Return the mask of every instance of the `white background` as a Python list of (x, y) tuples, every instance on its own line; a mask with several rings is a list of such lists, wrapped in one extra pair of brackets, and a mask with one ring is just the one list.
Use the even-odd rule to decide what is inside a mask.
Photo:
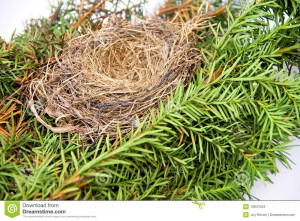
[[(290, 158), (296, 165), (291, 164), (292, 170), (287, 169), (278, 162), (280, 174), (270, 176), (274, 183), (275, 184), (268, 183), (264, 184), (260, 181), (256, 182), (251, 192), (252, 195), (262, 200), (300, 200), (300, 141), (295, 138), (292, 138), (293, 142), (290, 144), (298, 146), (293, 148), (287, 153), (290, 153)], [(42, 16), (48, 17), (50, 14), (50, 9), (48, 0), (0, 0), (0, 36), (9, 41), (11, 35), (15, 29), (19, 32), (23, 30), (23, 24), (26, 19), (35, 18)], [(162, 3), (162, 0), (149, 0), (149, 5), (148, 9), (152, 10), (157, 7), (158, 2)], [(53, 3), (53, 0), (49, 1)]]

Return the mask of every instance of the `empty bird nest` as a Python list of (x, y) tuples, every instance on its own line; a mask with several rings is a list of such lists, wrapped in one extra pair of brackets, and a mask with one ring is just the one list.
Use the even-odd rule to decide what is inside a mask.
[[(186, 22), (176, 23), (161, 21), (147, 21), (139, 20), (135, 22), (129, 22), (123, 21), (113, 25), (108, 23), (101, 29), (71, 40), (67, 48), (56, 58), (56, 62), (48, 66), (43, 75), (33, 81), (30, 86), (30, 92), (29, 107), (39, 122), (54, 132), (60, 133), (69, 132), (82, 134), (86, 137), (94, 139), (100, 136), (109, 134), (111, 138), (117, 135), (117, 125), (122, 132), (127, 132), (136, 126), (136, 116), (142, 118), (147, 114), (149, 109), (155, 109), (161, 101), (165, 103), (170, 92), (175, 89), (179, 81), (187, 84), (201, 61), (200, 51), (196, 46), (198, 36), (194, 31), (205, 27), (205, 20), (200, 16)], [(55, 119), (56, 126), (51, 126), (42, 120), (39, 114), (46, 114)]]

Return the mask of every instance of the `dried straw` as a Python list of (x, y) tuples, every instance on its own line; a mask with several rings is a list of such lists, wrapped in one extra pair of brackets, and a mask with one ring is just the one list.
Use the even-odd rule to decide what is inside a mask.
[[(56, 133), (76, 132), (92, 138), (96, 138), (109, 133), (111, 137), (115, 137), (118, 124), (122, 132), (128, 132), (135, 124), (135, 115), (143, 118), (149, 109), (157, 108), (159, 101), (166, 102), (169, 92), (175, 89), (180, 79), (186, 85), (202, 59), (196, 45), (197, 35), (192, 31), (205, 28), (205, 22), (199, 14), (193, 19), (184, 23), (177, 23), (158, 21), (150, 21), (138, 20), (133, 23), (123, 21), (113, 25), (109, 23), (99, 30), (79, 37), (70, 41), (68, 46), (56, 60), (55, 64), (48, 67), (45, 74), (31, 83), (29, 106), (39, 122)], [(43, 103), (43, 112), (54, 118), (56, 124), (60, 127), (53, 127), (44, 122), (37, 112), (34, 103), (36, 99)]]

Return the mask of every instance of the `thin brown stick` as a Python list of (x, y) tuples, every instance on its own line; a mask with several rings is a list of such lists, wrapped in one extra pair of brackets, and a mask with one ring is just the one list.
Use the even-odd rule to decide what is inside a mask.
[(96, 9), (102, 6), (106, 1), (107, 0), (103, 0), (103, 1), (92, 7), (91, 8), (86, 14), (81, 17), (80, 18), (73, 26), (72, 28), (74, 29), (78, 28), (81, 23)]
[(0, 107), (5, 104), (6, 101), (11, 99), (19, 92), (23, 89), (28, 86), (27, 84), (23, 84), (22, 86), (9, 96), (3, 100), (0, 104)]

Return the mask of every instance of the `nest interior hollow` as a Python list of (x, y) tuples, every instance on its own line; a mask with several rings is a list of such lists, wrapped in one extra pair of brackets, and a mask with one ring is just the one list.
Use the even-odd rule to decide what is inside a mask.
[[(121, 22), (113, 26), (108, 25), (98, 30), (71, 40), (68, 46), (56, 60), (55, 64), (49, 65), (44, 75), (32, 82), (31, 87), (31, 99), (43, 100), (44, 112), (54, 119), (59, 128), (55, 128), (55, 132), (77, 132), (87, 135), (97, 137), (110, 132), (110, 136), (115, 136), (117, 124), (122, 131), (128, 131), (135, 126), (135, 119), (136, 115), (143, 118), (149, 109), (157, 107), (159, 101), (165, 102), (170, 91), (175, 89), (180, 79), (186, 84), (197, 67), (201, 58), (199, 51), (191, 34), (191, 30), (200, 23), (179, 25), (160, 21), (151, 22), (141, 21), (137, 23)], [(38, 121), (42, 121), (39, 116)]]

